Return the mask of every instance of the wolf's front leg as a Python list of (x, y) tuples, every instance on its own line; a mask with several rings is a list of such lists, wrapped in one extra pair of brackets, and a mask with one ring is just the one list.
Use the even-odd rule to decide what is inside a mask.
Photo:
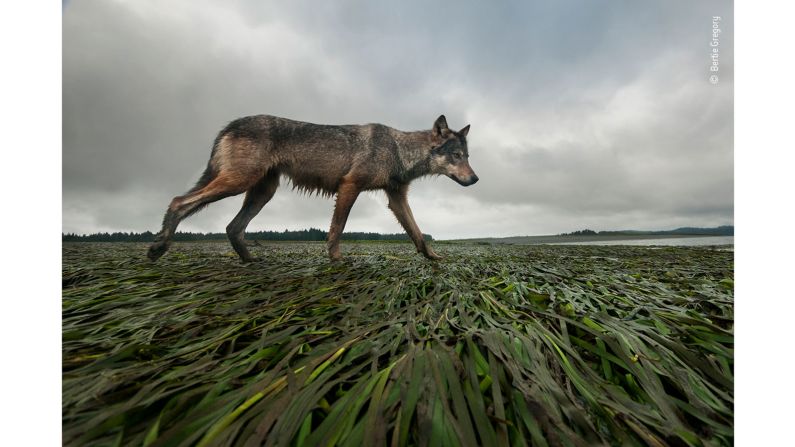
[(353, 183), (344, 179), (338, 188), (336, 203), (331, 225), (328, 236), (328, 240), (327, 244), (329, 256), (332, 260), (337, 260), (341, 259), (339, 244), (340, 237), (343, 231), (351, 209), (360, 192), (357, 186)]
[(433, 260), (438, 260), (443, 258), (435, 253), (425, 241), (422, 234), (415, 221), (407, 200), (408, 185), (404, 185), (397, 190), (388, 190), (387, 194), (389, 201), (389, 207), (393, 212), (401, 225), (415, 244), (417, 251), (421, 253), (427, 258)]

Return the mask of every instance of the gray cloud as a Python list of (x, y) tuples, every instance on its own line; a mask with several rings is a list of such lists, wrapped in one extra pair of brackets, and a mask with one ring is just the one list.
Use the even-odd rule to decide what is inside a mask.
[[(670, 228), (683, 225), (717, 225), (733, 222), (733, 53), (731, 4), (715, 1), (642, 4), (638, 2), (502, 2), (488, 5), (481, 2), (281, 2), (135, 1), (74, 1), (65, 5), (63, 28), (63, 232), (156, 230), (168, 201), (198, 180), (216, 132), (235, 117), (263, 113), (322, 123), (381, 122), (403, 130), (427, 128), (441, 112), (456, 128), (471, 123), (470, 160), (482, 181), (466, 190), (445, 178), (418, 180), (413, 186), (410, 200), (422, 230), (439, 238), (553, 233), (584, 228)], [(251, 229), (327, 227), (333, 203), (323, 198), (300, 196), (284, 187), (251, 225)], [(383, 196), (373, 192), (359, 199), (349, 220), (349, 230), (400, 232)], [(217, 203), (181, 224), (181, 230), (221, 231), (240, 205), (240, 197)], [(713, 14), (722, 16), (720, 83), (712, 86), (707, 79)]]

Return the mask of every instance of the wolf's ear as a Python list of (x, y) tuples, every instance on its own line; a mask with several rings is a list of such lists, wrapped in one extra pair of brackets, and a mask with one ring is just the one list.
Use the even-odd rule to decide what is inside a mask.
[(470, 127), (469, 123), (468, 125), (461, 129), (459, 132), (462, 136), (466, 137), (469, 131)]
[(444, 115), (440, 115), (435, 122), (433, 126), (432, 130), (435, 135), (443, 135), (450, 131), (447, 124), (446, 119)]

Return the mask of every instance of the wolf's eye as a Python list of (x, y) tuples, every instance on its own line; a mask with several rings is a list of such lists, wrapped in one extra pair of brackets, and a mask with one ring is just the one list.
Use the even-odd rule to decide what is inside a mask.
[(462, 153), (458, 152), (454, 152), (453, 154), (453, 158), (456, 159), (461, 159), (462, 157)]

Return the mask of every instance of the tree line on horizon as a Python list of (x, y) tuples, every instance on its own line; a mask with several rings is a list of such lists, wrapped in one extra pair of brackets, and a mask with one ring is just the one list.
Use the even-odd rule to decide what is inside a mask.
[[(141, 233), (133, 232), (116, 232), (110, 233), (106, 232), (87, 234), (66, 233), (62, 235), (62, 242), (152, 242), (156, 235), (149, 230)], [(245, 238), (252, 241), (256, 240), (269, 241), (326, 241), (328, 232), (314, 228), (301, 230), (268, 231), (246, 232)], [(384, 234), (373, 232), (346, 232), (342, 234), (342, 240), (394, 241), (410, 241), (409, 236), (405, 233), (398, 233)], [(210, 233), (176, 232), (173, 241), (201, 241), (224, 240), (228, 239), (226, 233)], [(432, 236), (428, 234), (423, 234), (425, 241), (433, 241)]]

